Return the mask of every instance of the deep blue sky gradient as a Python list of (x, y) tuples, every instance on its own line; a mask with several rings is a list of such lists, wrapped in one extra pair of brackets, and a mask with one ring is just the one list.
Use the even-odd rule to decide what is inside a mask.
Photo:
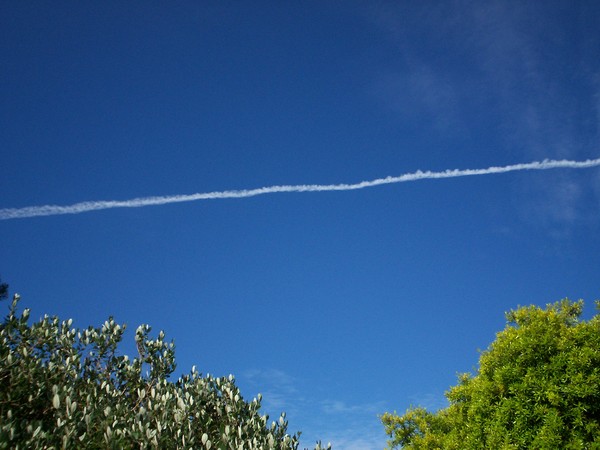
[[(51, 2), (31, 4), (9, 1), (0, 5), (0, 208), (253, 188), (279, 184), (348, 183), (421, 170), (479, 168), (552, 158), (581, 160), (600, 157), (600, 5), (596, 2), (257, 2)], [(130, 326), (125, 351), (134, 352), (132, 330), (146, 322), (176, 340), (179, 375), (195, 364), (202, 373), (234, 374), (248, 399), (263, 392), (265, 410), (273, 416), (287, 410), (291, 429), (304, 430), (304, 446), (322, 438), (340, 448), (383, 448), (385, 437), (376, 415), (418, 403), (433, 409), (444, 405), (443, 392), (456, 381), (455, 373), (473, 370), (479, 354), (505, 324), (503, 313), (518, 305), (584, 298), (591, 316), (593, 300), (600, 297), (600, 170), (557, 170), (414, 182), (355, 191), (272, 195), (238, 200), (218, 200), (0, 222), (0, 273), (36, 318), (46, 313), (73, 318), (77, 326), (100, 325), (110, 315)]]

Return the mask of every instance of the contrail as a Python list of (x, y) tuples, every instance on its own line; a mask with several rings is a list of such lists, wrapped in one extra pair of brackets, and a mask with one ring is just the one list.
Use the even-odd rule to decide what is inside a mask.
[(76, 214), (98, 210), (116, 208), (130, 208), (202, 200), (234, 198), (244, 198), (267, 194), (290, 192), (312, 192), (357, 190), (381, 185), (415, 181), (427, 179), (435, 179), (494, 174), (527, 170), (544, 170), (558, 168), (580, 169), (600, 166), (600, 158), (582, 161), (560, 160), (547, 160), (497, 167), (492, 166), (484, 169), (456, 169), (437, 172), (427, 171), (418, 171), (397, 176), (391, 176), (352, 184), (306, 185), (278, 185), (252, 189), (220, 191), (182, 195), (146, 197), (127, 200), (93, 201), (83, 202), (65, 206), (53, 205), (32, 206), (20, 208), (8, 208), (0, 209), (0, 220), (69, 214)]

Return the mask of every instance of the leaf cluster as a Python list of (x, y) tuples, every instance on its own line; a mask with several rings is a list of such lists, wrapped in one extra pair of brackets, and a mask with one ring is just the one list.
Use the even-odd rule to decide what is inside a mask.
[(163, 331), (155, 338), (150, 337), (151, 328), (146, 325), (139, 326), (134, 334), (139, 355), (132, 359), (117, 353), (125, 328), (110, 318), (99, 327), (73, 328), (71, 320), (62, 321), (55, 317), (45, 316), (36, 323), (29, 324), (30, 311), (26, 308), (19, 316), (17, 309), (19, 298), (16, 294), (0, 329), (0, 448), (120, 448), (236, 449), (297, 449), (299, 434), (288, 435), (285, 413), (269, 424), (268, 416), (260, 414), (261, 395), (249, 402), (244, 400), (233, 376), (225, 377), (203, 376), (194, 369), (174, 382), (168, 381), (175, 368), (174, 343), (166, 342)]
[(411, 408), (403, 416), (387, 413), (381, 417), (387, 433), (390, 437), (389, 446), (411, 449), (478, 449), (485, 448), (508, 449), (600, 449), (600, 316), (596, 315), (588, 322), (579, 320), (583, 307), (583, 301), (574, 302), (564, 299), (543, 309), (535, 306), (522, 307), (507, 313), (507, 327), (496, 335), (496, 339), (480, 358), (478, 371), (475, 375), (463, 374), (459, 376), (459, 383), (446, 393), (450, 406), (433, 414), (422, 408)]

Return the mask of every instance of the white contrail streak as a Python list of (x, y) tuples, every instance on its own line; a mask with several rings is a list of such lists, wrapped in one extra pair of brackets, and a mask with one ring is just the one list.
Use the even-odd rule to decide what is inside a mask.
[(527, 170), (544, 170), (558, 168), (580, 169), (600, 166), (600, 158), (582, 161), (560, 160), (546, 160), (498, 167), (491, 167), (483, 169), (457, 169), (438, 172), (426, 171), (419, 171), (398, 176), (392, 176), (351, 184), (309, 185), (278, 185), (252, 189), (220, 191), (182, 195), (146, 197), (119, 201), (115, 200), (107, 201), (88, 201), (65, 206), (53, 205), (34, 206), (19, 208), (8, 208), (0, 209), (0, 220), (69, 214), (75, 214), (104, 209), (141, 207), (155, 205), (202, 200), (234, 198), (244, 198), (266, 194), (290, 192), (307, 192), (344, 191), (360, 189), (382, 185), (414, 181), (426, 179), (435, 179), (494, 174)]

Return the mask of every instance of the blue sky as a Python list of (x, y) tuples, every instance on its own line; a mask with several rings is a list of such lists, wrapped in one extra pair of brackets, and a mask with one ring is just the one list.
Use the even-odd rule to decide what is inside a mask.
[[(9, 1), (0, 5), (0, 162), (0, 209), (260, 188), (264, 186), (353, 183), (423, 170), (476, 169), (550, 159), (579, 161), (600, 158), (600, 5), (596, 2), (222, 2), (52, 2), (31, 4)], [(0, 221), (0, 274), (37, 318), (46, 313), (73, 318), (77, 326), (102, 323), (110, 314), (130, 327), (124, 351), (134, 352), (132, 330), (144, 322), (175, 340), (179, 375), (195, 365), (204, 373), (235, 376), (247, 398), (263, 393), (265, 410), (273, 416), (286, 410), (292, 430), (302, 430), (306, 447), (319, 438), (341, 449), (383, 448), (386, 438), (376, 415), (414, 405), (436, 408), (445, 405), (443, 392), (456, 381), (456, 373), (473, 370), (479, 354), (505, 325), (504, 312), (521, 304), (545, 304), (565, 297), (586, 299), (590, 316), (594, 299), (600, 297), (600, 168), (568, 168), (419, 181), (340, 192), (283, 193)]]

